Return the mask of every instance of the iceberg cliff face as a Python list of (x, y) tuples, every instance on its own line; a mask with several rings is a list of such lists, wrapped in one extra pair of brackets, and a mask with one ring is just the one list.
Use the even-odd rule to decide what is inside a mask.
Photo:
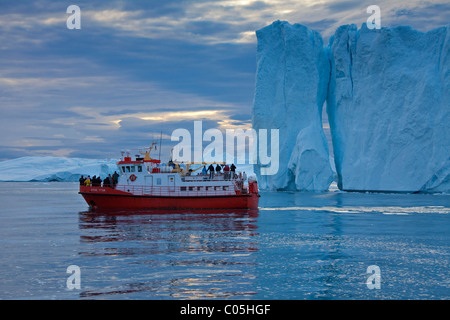
[(332, 70), (327, 105), (328, 116), (330, 123), (339, 188), (343, 190), (357, 190), (413, 192), (418, 191), (429, 192), (450, 191), (450, 39), (448, 26), (422, 33), (409, 27), (386, 28), (370, 30), (364, 25), (358, 31), (355, 24), (339, 27), (330, 43)]
[(450, 25), (424, 33), (405, 27), (370, 29), (364, 24), (359, 31), (355, 25), (348, 25), (338, 28), (327, 48), (323, 48), (320, 34), (301, 25), (278, 21), (258, 31), (257, 74), (253, 118), (253, 129), (279, 129), (280, 141), (279, 151), (280, 157), (279, 171), (275, 176), (260, 175), (260, 165), (254, 165), (262, 189), (280, 189), (320, 191), (328, 188), (332, 178), (326, 142), (321, 123), (321, 110), (326, 94), (328, 117), (330, 124), (338, 186), (341, 190), (413, 192), (450, 192)]
[(291, 25), (286, 22), (277, 21), (270, 25), (257, 31), (258, 47), (257, 52), (257, 75), (252, 120), (254, 129), (279, 129), (279, 171), (274, 175), (260, 175), (260, 164), (254, 165), (254, 170), (261, 189), (286, 190), (320, 191), (327, 190), (332, 180), (333, 174), (330, 166), (327, 142), (323, 131), (321, 117), (322, 108), (327, 95), (330, 67), (320, 34), (298, 24)]

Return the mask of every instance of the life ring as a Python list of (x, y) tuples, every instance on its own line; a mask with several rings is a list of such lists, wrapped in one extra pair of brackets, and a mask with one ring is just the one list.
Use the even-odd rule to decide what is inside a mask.
[(134, 181), (138, 178), (133, 174), (131, 175), (130, 175), (129, 179), (132, 181)]

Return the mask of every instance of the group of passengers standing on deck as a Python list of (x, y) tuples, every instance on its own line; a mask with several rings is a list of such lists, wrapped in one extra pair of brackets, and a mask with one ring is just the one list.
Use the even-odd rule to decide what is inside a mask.
[[(230, 167), (226, 164), (222, 166), (218, 163), (215, 168), (214, 165), (210, 163), (209, 167), (203, 166), (202, 175), (207, 175), (209, 170), (209, 178), (214, 179), (215, 174), (220, 175), (223, 168), (224, 180), (236, 179), (238, 178), (245, 181), (247, 178), (245, 171), (241, 174), (240, 171), (238, 176), (236, 173), (236, 166), (232, 163)], [(110, 174), (102, 181), (101, 177), (96, 177), (95, 175), (91, 178), (89, 175), (86, 177), (81, 176), (79, 180), (81, 186), (102, 186), (102, 182), (103, 182), (103, 187), (109, 187), (114, 188), (118, 182), (119, 174), (115, 171), (113, 175)]]
[[(215, 174), (220, 175), (223, 168), (223, 171), (225, 180), (234, 179), (236, 179), (238, 176), (235, 171), (236, 170), (236, 166), (232, 163), (230, 167), (226, 164), (222, 166), (218, 163), (214, 169), (213, 163), (212, 165), (211, 163), (207, 169), (206, 170), (206, 166), (203, 167), (202, 172), (203, 175), (207, 175), (208, 170), (209, 172), (209, 178), (212, 179), (214, 178)], [(245, 181), (246, 177), (245, 173), (244, 171), (243, 176), (239, 173), (239, 177), (240, 179), (244, 179)]]
[(79, 180), (81, 186), (102, 186), (102, 181), (103, 183), (103, 187), (108, 187), (115, 188), (115, 186), (118, 182), (119, 174), (115, 171), (113, 175), (109, 174), (106, 178), (102, 180), (100, 177), (101, 176), (97, 177), (95, 175), (91, 178), (89, 175), (86, 177), (81, 176)]

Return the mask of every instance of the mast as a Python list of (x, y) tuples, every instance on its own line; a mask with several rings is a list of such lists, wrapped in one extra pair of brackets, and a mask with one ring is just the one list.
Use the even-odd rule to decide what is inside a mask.
[(161, 150), (162, 136), (162, 131), (161, 129), (160, 139), (160, 143), (159, 156), (159, 160), (161, 160)]

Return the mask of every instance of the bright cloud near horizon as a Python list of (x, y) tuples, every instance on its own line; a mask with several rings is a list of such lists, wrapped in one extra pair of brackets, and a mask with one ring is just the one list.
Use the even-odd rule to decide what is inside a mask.
[[(449, 24), (450, 4), (446, 1), (347, 1), (279, 0), (119, 1), (59, 1), (43, 0), (19, 2), (0, 0), (0, 161), (30, 155), (99, 158), (117, 158), (121, 149), (147, 147), (163, 133), (164, 145), (169, 148), (171, 132), (177, 128), (193, 129), (193, 120), (203, 120), (204, 130), (211, 128), (250, 128), (257, 56), (255, 31), (279, 20), (303, 24), (321, 33), (326, 45), (329, 38), (340, 25), (365, 23), (370, 15), (365, 11), (369, 5), (378, 5), (381, 9), (381, 26), (410, 25), (421, 32)], [(81, 8), (81, 30), (69, 30), (66, 26), (68, 6), (74, 4)]]

